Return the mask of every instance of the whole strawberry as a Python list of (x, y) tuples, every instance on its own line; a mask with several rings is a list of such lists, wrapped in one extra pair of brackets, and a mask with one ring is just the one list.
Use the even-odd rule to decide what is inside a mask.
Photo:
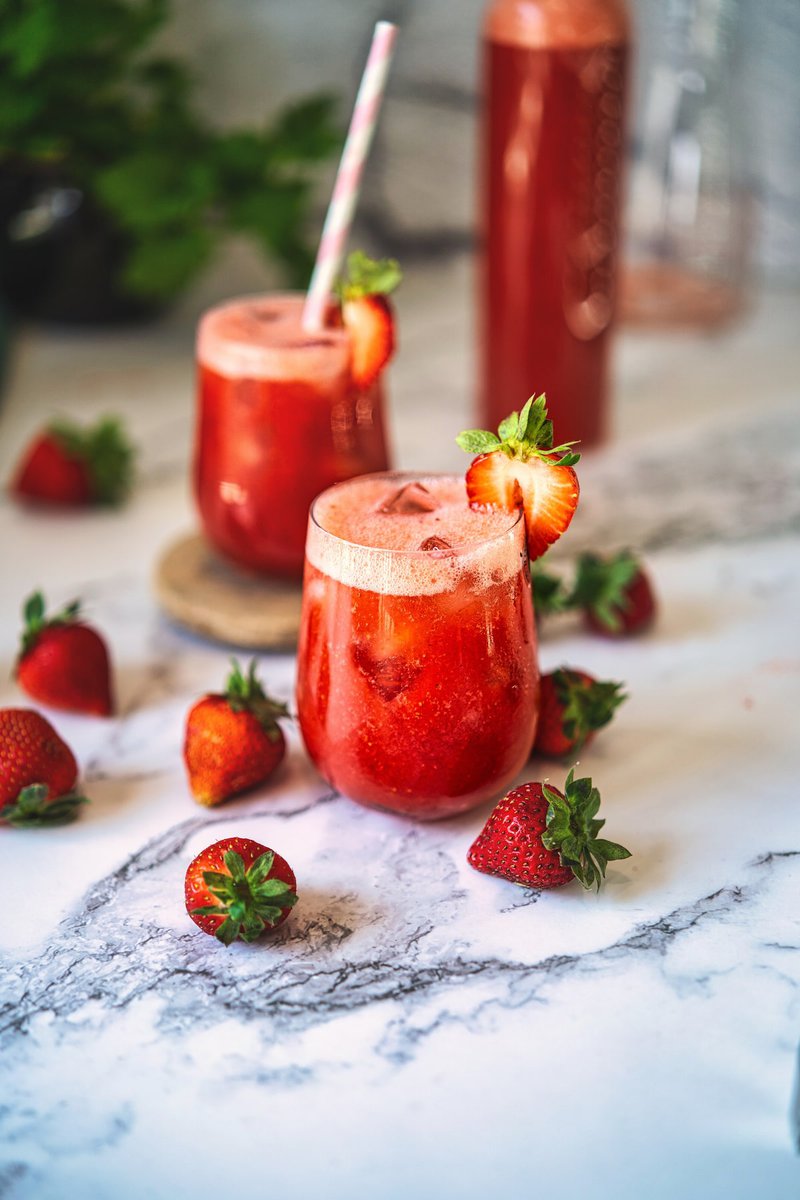
[(362, 389), (371, 385), (394, 354), (396, 341), (394, 317), (391, 303), (387, 297), (401, 282), (402, 276), (398, 263), (393, 259), (373, 260), (359, 250), (348, 255), (346, 276), (339, 284), (337, 290), (342, 304), (341, 313), (343, 325), (349, 332), (352, 346), (351, 373), (354, 383)]
[(47, 618), (45, 614), (45, 602), (41, 592), (36, 592), (26, 600), (23, 610), (25, 623), (20, 654), (15, 667), (15, 676), (22, 689), (34, 699), (51, 707), (91, 715), (108, 716), (114, 711), (109, 654), (104, 639), (93, 627), (80, 620), (80, 604), (76, 600), (55, 616)]
[(610, 723), (618, 706), (626, 699), (621, 683), (597, 680), (586, 672), (563, 667), (554, 672), (540, 676), (540, 709), (534, 748), (534, 752), (547, 757), (566, 757), (591, 742), (597, 730)]
[(468, 853), (468, 863), (481, 872), (500, 876), (527, 887), (541, 889), (560, 887), (575, 878), (586, 888), (600, 887), (608, 862), (630, 857), (630, 852), (622, 846), (597, 836), (605, 821), (596, 819), (601, 797), (589, 778), (575, 780), (571, 769), (563, 792), (538, 782), (527, 783), (509, 792), (493, 811)]
[(578, 560), (575, 583), (570, 600), (571, 605), (582, 610), (585, 624), (593, 631), (606, 636), (621, 637), (642, 632), (653, 623), (656, 613), (656, 602), (651, 582), (640, 561), (628, 549), (606, 558), (586, 552)]
[(553, 424), (547, 414), (545, 395), (529, 398), (520, 412), (513, 412), (500, 423), (497, 434), (484, 430), (467, 430), (458, 435), (456, 442), (463, 450), (476, 455), (466, 473), (466, 488), (470, 506), (474, 508), (490, 507), (512, 511), (521, 507), (524, 512), (529, 556), (532, 561), (538, 559), (568, 528), (578, 504), (579, 486), (574, 467), (581, 456), (572, 450), (573, 442), (554, 447)]
[(132, 470), (132, 449), (119, 421), (112, 418), (102, 418), (92, 427), (85, 429), (72, 422), (64, 421), (54, 422), (34, 438), (23, 455), (10, 485), (10, 492), (20, 499), (58, 506), (85, 506), (97, 504), (119, 504), (130, 490)]
[(192, 707), (188, 715), (184, 743), (184, 758), (193, 795), (202, 805), (213, 806), (238, 793), (264, 782), (278, 766), (285, 754), (286, 742), (277, 718), (289, 716), (286, 706), (268, 697), (255, 673), (255, 660), (251, 662), (247, 676), (243, 675), (238, 663), (234, 658), (224, 694), (208, 694)]
[(203, 850), (189, 865), (185, 878), (185, 899), (187, 912), (198, 927), (228, 945), (238, 939), (251, 942), (282, 924), (288, 917), (297, 900), (295, 875), (287, 862), (271, 849), (247, 838), (230, 838), (217, 842)]
[(62, 823), (72, 820), (79, 806), (87, 801), (74, 790), (78, 775), (78, 767), (72, 751), (46, 719), (33, 709), (0, 709), (0, 821), (20, 827), (28, 827)]

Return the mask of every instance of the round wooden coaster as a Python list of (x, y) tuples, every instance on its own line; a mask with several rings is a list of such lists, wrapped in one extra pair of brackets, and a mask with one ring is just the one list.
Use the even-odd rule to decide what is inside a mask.
[(159, 602), (168, 615), (191, 631), (216, 641), (247, 648), (271, 650), (292, 650), (296, 648), (299, 626), (302, 588), (299, 581), (295, 582), (252, 575), (239, 570), (216, 555), (199, 533), (183, 536), (166, 550), (157, 564), (154, 577), (154, 587)]

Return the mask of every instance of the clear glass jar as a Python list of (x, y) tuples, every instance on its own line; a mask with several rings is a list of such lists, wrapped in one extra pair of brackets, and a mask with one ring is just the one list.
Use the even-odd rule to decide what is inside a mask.
[(752, 209), (747, 157), (746, 115), (741, 85), (740, 53), (741, 49), (738, 0), (661, 0), (660, 6), (649, 6), (650, 23), (641, 28), (640, 93), (627, 222), (626, 259), (621, 292), (622, 317), (631, 322), (652, 325), (677, 325), (709, 328), (726, 323), (741, 310), (746, 294), (751, 239)]

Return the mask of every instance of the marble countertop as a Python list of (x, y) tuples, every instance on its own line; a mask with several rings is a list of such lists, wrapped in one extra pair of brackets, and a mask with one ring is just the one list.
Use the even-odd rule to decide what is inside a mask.
[[(7, 900), (0, 939), (0, 1196), (15, 1200), (147, 1200), (195, 1194), (204, 1186), (301, 1197), (510, 1197), (778, 1200), (799, 1195), (797, 1086), (800, 1033), (800, 817), (796, 712), (800, 704), (800, 358), (797, 293), (764, 295), (741, 327), (719, 336), (621, 337), (613, 440), (582, 462), (583, 507), (559, 553), (564, 560), (586, 545), (636, 545), (646, 553), (661, 597), (662, 617), (650, 637), (615, 645), (587, 636), (567, 617), (547, 626), (540, 651), (544, 670), (566, 662), (627, 683), (631, 699), (580, 762), (603, 792), (609, 835), (633, 849), (598, 896), (572, 887), (541, 895), (471, 871), (464, 856), (488, 809), (429, 827), (363, 809), (326, 788), (309, 763), (293, 729), (287, 762), (267, 786), (211, 812), (196, 807), (187, 791), (180, 754), (184, 715), (195, 697), (220, 685), (228, 652), (184, 633), (158, 614), (149, 580), (159, 549), (194, 522), (185, 481), (191, 419), (191, 311), (151, 330), (99, 335), (25, 333), (0, 414), (0, 473), (4, 478), (27, 436), (53, 412), (123, 412), (140, 448), (140, 486), (122, 513), (57, 516), (24, 512), (0, 499), (0, 706), (25, 702), (11, 680), (22, 596), (41, 585), (54, 605), (79, 594), (113, 646), (120, 713), (110, 722), (52, 714), (53, 722), (77, 753), (92, 803), (72, 827), (1, 834), (0, 858)], [(461, 260), (409, 279), (401, 296), (402, 351), (394, 372), (392, 416), (399, 466), (446, 469), (462, 465), (451, 438), (470, 418), (469, 264)], [(274, 939), (226, 950), (197, 931), (182, 909), (183, 870), (205, 843), (236, 833), (273, 845), (295, 866), (302, 901)], [(294, 659), (268, 655), (261, 664), (271, 690), (292, 698)]]

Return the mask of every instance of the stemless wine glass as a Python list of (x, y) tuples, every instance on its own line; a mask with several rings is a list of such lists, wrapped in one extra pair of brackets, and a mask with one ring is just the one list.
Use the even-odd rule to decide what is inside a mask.
[(535, 733), (539, 688), (535, 630), (524, 522), (521, 513), (474, 512), (468, 508), (463, 478), (413, 476), (386, 473), (354, 479), (325, 491), (313, 504), (309, 518), (298, 665), (298, 713), (305, 744), (320, 772), (335, 787), (356, 801), (423, 819), (436, 819), (464, 811), (502, 791), (527, 760)]
[(367, 387), (359, 387), (352, 378), (351, 338), (346, 328), (332, 326), (310, 334), (302, 328), (303, 294), (280, 294), (239, 298), (208, 310), (201, 319), (197, 339), (198, 381), (198, 420), (195, 456), (195, 492), (205, 535), (217, 550), (240, 565), (262, 573), (299, 576), (302, 571), (306, 527), (310, 502), (325, 487), (354, 475), (385, 469), (388, 464), (383, 422), (383, 375)]

